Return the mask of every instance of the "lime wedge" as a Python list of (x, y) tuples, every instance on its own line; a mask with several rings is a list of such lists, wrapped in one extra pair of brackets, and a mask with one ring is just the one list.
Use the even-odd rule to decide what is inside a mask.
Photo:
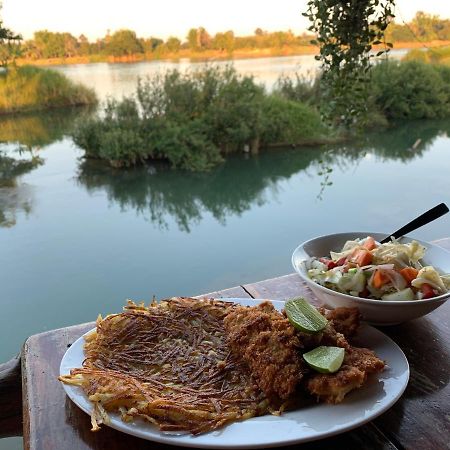
[(285, 310), (288, 318), (292, 325), (299, 330), (311, 334), (316, 333), (324, 329), (329, 321), (313, 306), (303, 298), (297, 298), (286, 301)]
[(315, 370), (321, 373), (333, 373), (339, 370), (343, 362), (345, 352), (345, 348), (326, 346), (320, 346), (302, 355), (309, 366)]

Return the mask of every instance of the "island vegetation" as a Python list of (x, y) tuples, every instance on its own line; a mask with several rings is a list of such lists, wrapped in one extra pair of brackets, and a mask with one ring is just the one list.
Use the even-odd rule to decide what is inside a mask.
[[(349, 130), (329, 126), (323, 121), (319, 112), (323, 93), (320, 76), (312, 83), (300, 77), (281, 77), (270, 94), (250, 76), (239, 75), (232, 67), (205, 66), (200, 70), (182, 73), (176, 69), (140, 82), (135, 94), (120, 101), (109, 99), (101, 115), (91, 116), (81, 121), (73, 133), (74, 142), (86, 152), (86, 156), (105, 160), (115, 167), (131, 166), (151, 160), (166, 160), (174, 167), (192, 170), (206, 170), (221, 162), (226, 155), (235, 152), (257, 152), (262, 147), (329, 143), (341, 139), (349, 134)], [(371, 93), (367, 101), (370, 111), (371, 122), (366, 124), (366, 128), (388, 124), (393, 119), (450, 118), (450, 67), (431, 65), (418, 61), (396, 62), (387, 61), (374, 66), (371, 71)]]
[(74, 142), (86, 151), (88, 157), (104, 159), (114, 166), (126, 166), (157, 159), (167, 160), (174, 167), (195, 170), (205, 170), (222, 161), (224, 156), (230, 153), (246, 151), (256, 153), (260, 147), (275, 143), (299, 143), (325, 139), (327, 132), (316, 109), (304, 103), (293, 101), (276, 93), (270, 95), (249, 76), (239, 75), (233, 67), (207, 66), (199, 70), (182, 73), (176, 70), (157, 75), (139, 83), (135, 95), (121, 100), (108, 100), (102, 114), (82, 121), (73, 134)]

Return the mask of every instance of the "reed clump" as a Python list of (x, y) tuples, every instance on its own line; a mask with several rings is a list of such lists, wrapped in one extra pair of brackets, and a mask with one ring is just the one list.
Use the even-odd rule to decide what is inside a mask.
[(41, 110), (60, 107), (77, 106), (94, 104), (98, 101), (94, 90), (73, 82), (64, 75), (53, 70), (40, 68), (31, 66), (24, 66), (22, 67), (8, 67), (8, 69), (0, 73), (0, 114), (5, 114)]

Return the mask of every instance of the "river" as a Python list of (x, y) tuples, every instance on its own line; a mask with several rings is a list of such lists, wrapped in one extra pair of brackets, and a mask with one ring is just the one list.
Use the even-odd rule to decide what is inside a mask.
[[(27, 336), (50, 329), (93, 320), (99, 315), (119, 311), (127, 298), (149, 301), (153, 296), (194, 295), (292, 272), (289, 255), (300, 242), (320, 234), (352, 230), (392, 231), (418, 214), (442, 201), (449, 202), (450, 121), (426, 121), (401, 124), (395, 128), (367, 134), (361, 142), (325, 148), (282, 149), (263, 152), (259, 156), (235, 155), (209, 173), (189, 173), (153, 166), (124, 170), (115, 170), (82, 158), (83, 152), (66, 136), (83, 110), (62, 110), (0, 119), (0, 139), (3, 155), (0, 162), (0, 298), (2, 303), (0, 361), (7, 360), (17, 353)], [(58, 67), (67, 75), (95, 88), (101, 98), (131, 93), (138, 77), (176, 64), (159, 62), (134, 64), (100, 64)], [(310, 56), (236, 61), (238, 71), (253, 73), (270, 89), (280, 73), (290, 74), (300, 66), (305, 71), (315, 70)], [(418, 238), (430, 240), (450, 235), (450, 219), (445, 217), (414, 233)], [(0, 440), (0, 449), (20, 448), (20, 439)]]

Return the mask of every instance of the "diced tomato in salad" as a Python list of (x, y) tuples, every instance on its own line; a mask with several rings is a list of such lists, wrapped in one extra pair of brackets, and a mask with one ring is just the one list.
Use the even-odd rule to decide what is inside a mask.
[(379, 244), (373, 237), (369, 236), (364, 239), (356, 239), (352, 241), (347, 241), (340, 251), (330, 251), (330, 257), (312, 258), (308, 264), (308, 274), (311, 279), (327, 288), (351, 295), (367, 298), (391, 301), (404, 301), (429, 299), (450, 291), (450, 274), (442, 275), (433, 266), (424, 266), (421, 261), (425, 254), (426, 248), (416, 241), (412, 241), (404, 244), (394, 240), (385, 244)]
[(433, 288), (430, 284), (426, 283), (423, 283), (421, 287), (422, 298), (425, 299), (429, 299), (435, 297), (436, 295)]

